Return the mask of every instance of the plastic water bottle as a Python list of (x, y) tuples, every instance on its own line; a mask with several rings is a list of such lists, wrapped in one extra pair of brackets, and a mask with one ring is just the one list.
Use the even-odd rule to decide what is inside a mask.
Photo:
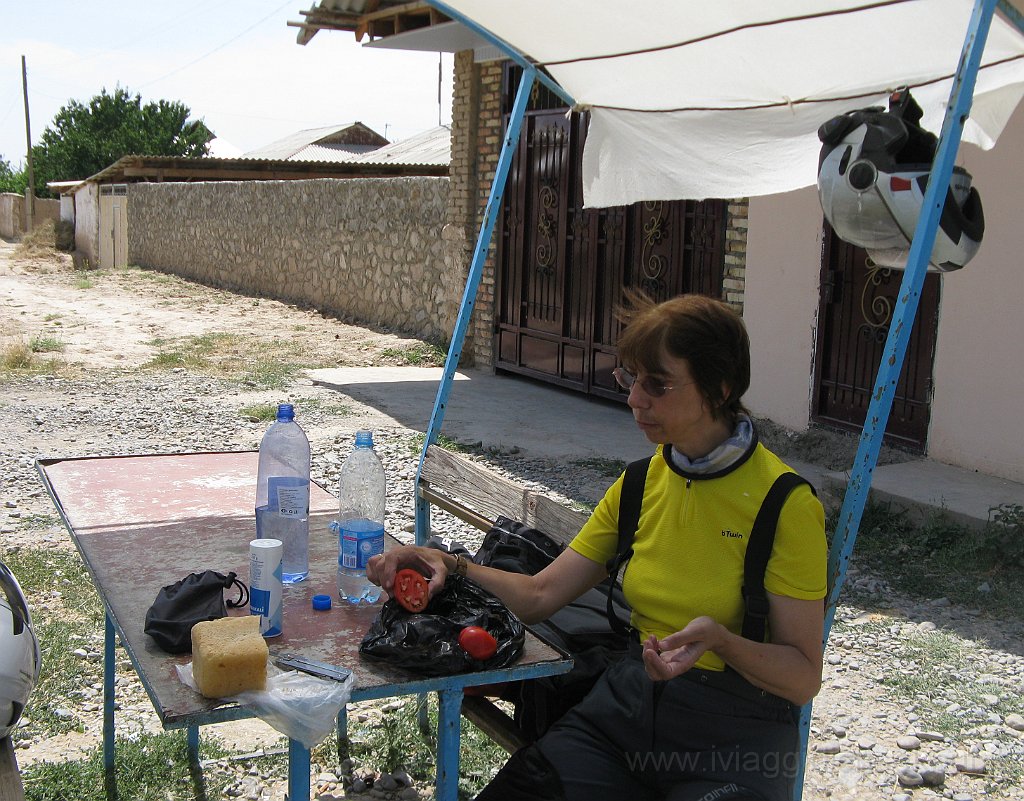
[(309, 571), (308, 549), (309, 527), (310, 447), (304, 431), (294, 420), (294, 407), (290, 404), (279, 404), (277, 417), (264, 436), (260, 444), (255, 512), (257, 538), (276, 538), (283, 543), (282, 578), (284, 585), (293, 584), (307, 578)]
[(339, 516), (338, 523), (339, 545), (338, 573), (337, 577), (339, 597), (353, 604), (374, 602), (380, 597), (381, 589), (366, 578), (366, 564), (373, 555), (384, 553), (384, 517), (386, 490), (384, 467), (373, 448), (372, 431), (357, 431), (355, 441), (355, 447), (342, 466), (339, 484)]

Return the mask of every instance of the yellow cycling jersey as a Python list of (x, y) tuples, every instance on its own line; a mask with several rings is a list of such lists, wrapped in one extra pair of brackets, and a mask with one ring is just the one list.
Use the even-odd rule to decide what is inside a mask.
[[(776, 477), (792, 470), (759, 443), (747, 459), (730, 470), (710, 476), (686, 475), (671, 464), (660, 445), (648, 469), (638, 528), (633, 543), (634, 554), (626, 568), (622, 589), (632, 609), (631, 623), (644, 639), (651, 634), (661, 638), (680, 630), (696, 617), (708, 615), (736, 634), (741, 634), (744, 607), (741, 591), (745, 553), (756, 514)], [(794, 489), (783, 507), (764, 581), (767, 592), (805, 600), (821, 599), (826, 595), (827, 552), (822, 505), (805, 484)], [(621, 475), (607, 492), (570, 547), (588, 559), (604, 564), (615, 555), (618, 537), (617, 523), (622, 481)], [(726, 664), (710, 650), (695, 665), (699, 668), (722, 671)]]

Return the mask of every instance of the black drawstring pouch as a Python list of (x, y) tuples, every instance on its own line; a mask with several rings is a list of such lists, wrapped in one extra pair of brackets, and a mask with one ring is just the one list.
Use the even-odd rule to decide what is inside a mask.
[[(192, 573), (176, 583), (163, 587), (147, 612), (144, 631), (151, 636), (160, 648), (172, 654), (187, 653), (191, 651), (191, 629), (198, 622), (218, 619), (227, 616), (227, 607), (236, 608), (247, 604), (249, 600), (249, 591), (246, 585), (237, 578), (233, 571), (226, 575), (210, 570), (200, 573)], [(238, 588), (238, 598), (225, 602), (223, 591), (234, 586)]]

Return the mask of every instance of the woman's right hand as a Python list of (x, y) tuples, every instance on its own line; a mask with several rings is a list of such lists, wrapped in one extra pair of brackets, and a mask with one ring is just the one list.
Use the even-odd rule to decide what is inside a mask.
[(386, 551), (384, 554), (371, 557), (367, 564), (367, 578), (390, 594), (393, 587), (396, 573), (403, 568), (415, 569), (428, 579), (428, 595), (432, 597), (444, 587), (448, 571), (444, 552), (438, 549), (411, 545), (403, 545)]

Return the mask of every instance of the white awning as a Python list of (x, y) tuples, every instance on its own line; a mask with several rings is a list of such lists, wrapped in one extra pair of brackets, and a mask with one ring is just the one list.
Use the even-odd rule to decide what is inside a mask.
[[(629, 4), (618, 0), (446, 0), (447, 4), (501, 38), (544, 67), (592, 116), (584, 154), (584, 196), (587, 207), (621, 205), (641, 200), (755, 196), (792, 190), (815, 183), (819, 146), (816, 132), (819, 124), (844, 111), (885, 103), (890, 91), (907, 84), (924, 111), (923, 127), (939, 133), (973, 6), (972, 0), (895, 0), (869, 3), (850, 0), (659, 0)], [(991, 149), (1024, 92), (1024, 35), (997, 15), (992, 23), (963, 140)]]

